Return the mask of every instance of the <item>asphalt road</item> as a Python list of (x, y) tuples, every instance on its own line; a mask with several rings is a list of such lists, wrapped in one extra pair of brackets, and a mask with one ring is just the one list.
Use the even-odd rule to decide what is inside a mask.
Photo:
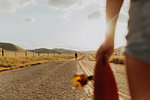
[[(120, 96), (123, 100), (131, 100), (131, 96), (130, 96), (128, 83), (127, 81), (126, 70), (124, 65), (116, 64), (114, 64), (110, 63), (111, 68), (115, 77), (115, 78), (117, 85), (118, 88), (118, 92)], [(87, 68), (88, 70), (85, 69), (85, 72), (89, 72), (86, 74), (93, 75), (94, 71), (94, 67), (95, 63), (96, 62), (90, 61), (84, 59), (80, 62), (82, 62), (83, 68)], [(88, 84), (92, 87), (90, 88), (94, 88), (90, 85), (92, 84)]]
[[(92, 76), (95, 62), (93, 62), (89, 61), (87, 57), (86, 57), (79, 61), (61, 61), (50, 63), (43, 64), (30, 67), (24, 68), (17, 70), (6, 72), (4, 72), (0, 73), (0, 100), (90, 100), (92, 99), (93, 91), (93, 83), (89, 81), (88, 85), (83, 88), (79, 89), (75, 88), (72, 82), (73, 75), (82, 73), (91, 74)], [(115, 76), (119, 76), (121, 77), (117, 78), (117, 84), (119, 84), (119, 91), (124, 94), (128, 96), (129, 95), (128, 90), (127, 82), (126, 82), (124, 69), (122, 69), (123, 67), (120, 68), (119, 66), (115, 67), (117, 65), (112, 65), (113, 66), (112, 68), (115, 73)], [(124, 99), (127, 100), (131, 100), (129, 99)]]

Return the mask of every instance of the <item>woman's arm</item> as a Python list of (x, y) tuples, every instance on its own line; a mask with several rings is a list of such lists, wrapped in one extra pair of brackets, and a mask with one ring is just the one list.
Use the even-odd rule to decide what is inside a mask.
[[(106, 7), (106, 21), (108, 26), (109, 24), (109, 27), (106, 32), (106, 38), (103, 44), (102, 44), (97, 52), (96, 59), (96, 63), (94, 79), (94, 100), (118, 100), (118, 96), (117, 89), (113, 74), (110, 68), (108, 60), (112, 53), (113, 53), (114, 43), (114, 36), (115, 30), (117, 19), (121, 6), (123, 2), (123, 0), (107, 0)], [(113, 17), (117, 16), (116, 17), (116, 18)]]
[[(111, 43), (112, 41), (114, 45), (114, 36), (115, 32), (116, 24), (120, 10), (123, 2), (123, 0), (107, 0), (106, 3), (106, 22), (107, 26), (106, 35), (106, 40), (107, 40), (111, 39)], [(108, 38), (110, 39), (107, 39)]]

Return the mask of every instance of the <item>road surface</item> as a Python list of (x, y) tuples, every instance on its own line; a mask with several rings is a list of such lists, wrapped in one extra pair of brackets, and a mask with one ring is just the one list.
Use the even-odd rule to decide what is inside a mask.
[[(6, 72), (4, 72), (0, 73), (0, 100), (92, 100), (93, 90), (93, 83), (92, 81), (87, 84), (84, 88), (79, 89), (75, 88), (72, 82), (73, 75), (77, 74), (81, 74), (84, 73), (88, 75), (93, 75), (93, 71), (95, 62), (91, 61), (89, 61), (87, 57), (84, 57), (84, 58), (78, 61), (61, 61), (43, 64), (30, 67), (24, 68), (17, 70)], [(112, 68), (115, 74), (119, 90), (119, 94), (126, 100), (130, 100), (130, 96), (129, 96), (127, 83), (125, 77), (125, 71), (123, 66), (117, 65), (113, 65), (112, 63)]]

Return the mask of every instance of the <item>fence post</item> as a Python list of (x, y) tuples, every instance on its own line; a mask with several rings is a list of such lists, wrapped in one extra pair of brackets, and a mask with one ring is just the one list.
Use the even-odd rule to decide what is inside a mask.
[(2, 48), (2, 56), (4, 56), (4, 50)]
[(27, 51), (25, 51), (25, 56), (27, 56)]
[(38, 51), (38, 56), (40, 56), (40, 53)]

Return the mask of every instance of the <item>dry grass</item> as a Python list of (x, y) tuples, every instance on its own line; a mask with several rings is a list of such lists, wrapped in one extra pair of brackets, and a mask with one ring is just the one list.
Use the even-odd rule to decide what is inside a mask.
[[(119, 55), (116, 54), (114, 56), (113, 54), (110, 58), (110, 62), (112, 63), (119, 64), (124, 64), (125, 60), (125, 56), (121, 54), (117, 54)], [(89, 60), (94, 61), (95, 61), (95, 58), (96, 54), (89, 54), (88, 58), (89, 56)]]
[(95, 61), (95, 58), (96, 54), (89, 54), (88, 57), (90, 61)]
[[(11, 70), (19, 68), (27, 67), (35, 65), (49, 62), (58, 61), (74, 60), (74, 54), (43, 54), (39, 56), (26, 56), (28, 57), (22, 56), (10, 56), (10, 55), (6, 57), (7, 56), (2, 57), (1, 55), (0, 57), (0, 71)], [(79, 58), (80, 58), (84, 55), (81, 54), (79, 54)]]
[(110, 61), (111, 63), (120, 64), (124, 64), (125, 60), (125, 56), (123, 55), (113, 55), (112, 57), (111, 55)]

